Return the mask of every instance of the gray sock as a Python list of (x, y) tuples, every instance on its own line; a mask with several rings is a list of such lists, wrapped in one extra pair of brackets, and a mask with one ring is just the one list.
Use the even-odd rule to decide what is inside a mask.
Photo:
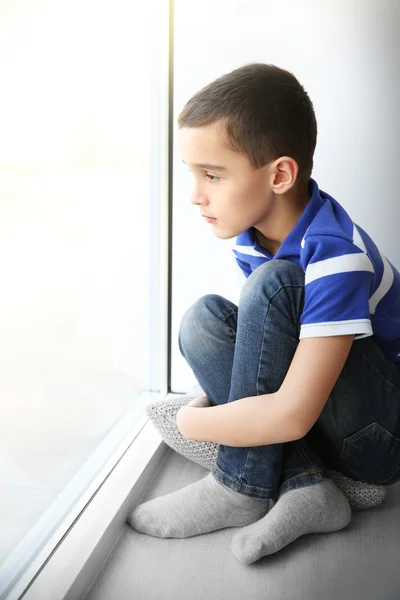
[(232, 539), (231, 550), (236, 559), (243, 564), (250, 564), (262, 557), (276, 552), (299, 537), (306, 534), (333, 532), (344, 528), (351, 522), (351, 509), (348, 501), (344, 495), (331, 479), (323, 479), (322, 481), (312, 485), (288, 491), (278, 498), (276, 503), (266, 516), (236, 533)]
[(268, 510), (270, 505), (268, 499), (260, 499), (239, 493), (223, 485), (210, 473), (206, 477), (170, 494), (151, 500), (140, 505), (130, 514), (127, 521), (135, 530), (152, 536), (164, 538), (185, 538), (229, 527), (242, 527), (259, 520)]

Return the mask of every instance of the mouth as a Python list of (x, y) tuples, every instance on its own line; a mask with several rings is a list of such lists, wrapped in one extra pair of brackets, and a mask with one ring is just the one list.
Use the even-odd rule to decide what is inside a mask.
[(213, 221), (217, 219), (215, 218), (209, 217), (205, 215), (202, 215), (202, 217), (209, 221)]

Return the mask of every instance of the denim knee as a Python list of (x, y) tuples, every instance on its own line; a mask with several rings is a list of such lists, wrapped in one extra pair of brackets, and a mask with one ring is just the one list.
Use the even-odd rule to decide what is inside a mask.
[(195, 339), (199, 339), (210, 321), (210, 313), (218, 314), (220, 311), (222, 297), (216, 294), (206, 294), (197, 300), (186, 310), (181, 319), (178, 340), (179, 346), (182, 353), (181, 343), (186, 341), (190, 343)]
[(242, 288), (240, 297), (241, 301), (253, 291), (254, 287), (263, 286), (267, 286), (271, 294), (275, 293), (283, 286), (304, 286), (305, 282), (305, 274), (302, 268), (292, 261), (281, 259), (277, 259), (268, 261), (262, 264), (253, 271), (244, 283)]

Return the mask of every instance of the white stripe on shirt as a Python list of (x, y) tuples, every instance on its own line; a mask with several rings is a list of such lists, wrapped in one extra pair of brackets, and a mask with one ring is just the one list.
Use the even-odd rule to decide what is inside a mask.
[(300, 329), (299, 339), (314, 337), (324, 337), (346, 335), (357, 333), (363, 337), (367, 337), (373, 335), (372, 325), (369, 319), (356, 319), (352, 320), (349, 320), (303, 324)]
[(367, 254), (366, 246), (365, 245), (358, 229), (354, 223), (353, 224), (353, 243), (364, 252)]
[(381, 281), (377, 289), (369, 300), (369, 309), (371, 314), (375, 314), (376, 306), (382, 299), (390, 289), (394, 280), (394, 274), (392, 269), (386, 258), (381, 254), (380, 255), (384, 264), (384, 269)]
[(309, 263), (306, 268), (305, 277), (305, 285), (315, 280), (325, 276), (344, 272), (359, 271), (367, 271), (374, 272), (374, 270), (371, 262), (365, 253), (356, 253), (354, 254), (348, 254), (327, 259), (319, 261), (315, 263)]

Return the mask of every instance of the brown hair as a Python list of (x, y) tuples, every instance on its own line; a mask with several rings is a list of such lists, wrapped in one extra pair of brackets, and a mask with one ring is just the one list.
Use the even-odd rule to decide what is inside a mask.
[(245, 154), (253, 168), (257, 169), (282, 156), (289, 156), (297, 162), (299, 169), (297, 180), (304, 183), (308, 181), (313, 167), (313, 158), (317, 136), (317, 125), (313, 105), (307, 93), (292, 73), (273, 65), (261, 63), (250, 63), (225, 74), (201, 89), (190, 98), (178, 117), (178, 127), (200, 127), (219, 122), (224, 125), (228, 140), (228, 149)]

